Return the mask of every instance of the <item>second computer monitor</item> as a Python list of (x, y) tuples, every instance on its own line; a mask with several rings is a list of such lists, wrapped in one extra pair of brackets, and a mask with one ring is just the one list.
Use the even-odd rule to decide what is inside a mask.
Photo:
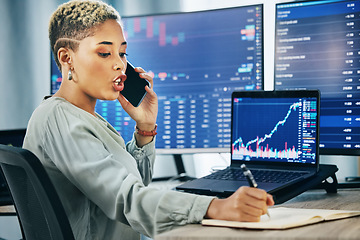
[(360, 2), (352, 0), (318, 0), (314, 1), (305, 1), (276, 4), (276, 34), (275, 65), (275, 89), (317, 89), (321, 90), (320, 147), (320, 153), (327, 154), (360, 155), (360, 44), (359, 40), (360, 28)]

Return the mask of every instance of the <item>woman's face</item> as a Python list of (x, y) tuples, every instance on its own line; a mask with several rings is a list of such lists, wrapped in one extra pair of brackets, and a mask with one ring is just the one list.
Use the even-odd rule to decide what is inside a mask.
[(122, 91), (126, 77), (125, 72), (127, 64), (126, 59), (126, 51), (127, 45), (121, 25), (115, 20), (107, 20), (95, 29), (95, 34), (80, 41), (79, 47), (75, 53), (74, 51), (73, 66), (74, 79), (77, 83), (79, 94), (89, 98), (89, 99), (114, 100), (119, 97), (119, 92)]

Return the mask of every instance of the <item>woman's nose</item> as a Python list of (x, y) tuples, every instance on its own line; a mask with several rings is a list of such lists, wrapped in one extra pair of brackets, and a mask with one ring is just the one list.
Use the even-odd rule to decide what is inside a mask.
[(113, 69), (113, 70), (118, 71), (116, 70), (121, 70), (120, 66), (118, 64), (114, 64)]
[(116, 71), (125, 69), (125, 63), (121, 61), (119, 62), (114, 64), (113, 66), (113, 70), (115, 70)]

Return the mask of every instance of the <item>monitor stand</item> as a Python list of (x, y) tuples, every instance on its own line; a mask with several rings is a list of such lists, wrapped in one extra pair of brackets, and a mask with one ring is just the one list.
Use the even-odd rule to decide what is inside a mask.
[(180, 180), (178, 181), (184, 182), (195, 179), (195, 178), (188, 176), (186, 173), (183, 161), (182, 156), (181, 154), (173, 154), (174, 159), (178, 175), (176, 179), (174, 180)]
[(186, 172), (181, 154), (172, 154), (174, 161), (177, 173), (177, 175), (169, 177), (163, 177), (153, 178), (152, 180), (153, 182), (166, 181), (176, 181), (185, 182), (190, 180), (194, 180), (196, 178), (188, 176)]

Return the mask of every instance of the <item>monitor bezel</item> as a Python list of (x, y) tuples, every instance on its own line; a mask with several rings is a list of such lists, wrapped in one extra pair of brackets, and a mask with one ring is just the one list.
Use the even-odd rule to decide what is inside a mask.
[[(245, 91), (233, 92), (232, 97), (232, 104), (234, 104), (234, 98), (260, 98), (265, 99), (288, 98), (315, 98), (316, 100), (317, 115), (316, 116), (316, 136), (317, 142), (319, 139), (319, 128), (320, 114), (319, 116), (320, 108), (320, 91), (313, 89), (309, 90), (290, 90), (292, 91), (284, 90), (262, 91)], [(271, 166), (278, 166), (278, 167), (282, 166), (286, 168), (288, 166), (294, 167), (295, 166), (299, 166), (319, 169), (319, 154), (320, 156), (319, 147), (318, 143), (315, 148), (315, 162), (313, 163), (305, 162), (307, 163), (293, 162), (271, 162), (264, 160), (255, 160), (256, 164), (261, 164)], [(244, 163), (246, 164), (249, 161), (245, 160), (235, 160), (232, 156), (231, 163), (239, 166)], [(233, 123), (234, 125), (233, 118), (231, 120), (231, 129), (233, 129)], [(232, 130), (231, 139), (231, 143), (233, 140), (233, 132)], [(234, 109), (232, 106), (232, 111)], [(250, 164), (252, 161), (250, 159)]]

